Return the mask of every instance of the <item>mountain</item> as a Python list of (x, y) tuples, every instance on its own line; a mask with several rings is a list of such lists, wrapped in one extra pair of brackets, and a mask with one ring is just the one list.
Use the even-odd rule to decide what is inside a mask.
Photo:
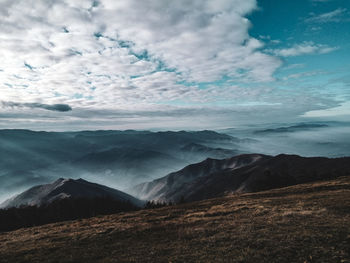
[(253, 133), (257, 134), (261, 134), (278, 133), (285, 133), (301, 131), (314, 129), (321, 128), (325, 128), (330, 126), (325, 124), (309, 123), (301, 123), (299, 124), (298, 124), (286, 127), (281, 127), (268, 129), (258, 130)]
[(221, 148), (215, 148), (203, 145), (196, 143), (190, 143), (181, 148), (181, 150), (183, 153), (183, 158), (187, 158), (194, 155), (195, 156), (201, 156), (202, 160), (208, 158), (214, 158), (221, 159), (230, 157), (238, 154), (239, 152), (236, 150), (227, 149)]
[(83, 177), (92, 181), (108, 183), (108, 185), (124, 189), (142, 182), (155, 179), (192, 163), (198, 162), (208, 157), (219, 158), (227, 158), (217, 151), (217, 155), (204, 148), (193, 151), (188, 151), (184, 155), (183, 147), (190, 144), (196, 144), (216, 148), (226, 145), (230, 149), (235, 149), (238, 139), (230, 136), (212, 131), (171, 131), (159, 132), (127, 130), (123, 131), (108, 130), (68, 132), (50, 132), (23, 130), (0, 130), (0, 202), (15, 193), (36, 185), (51, 182), (63, 174), (67, 177), (72, 178)]
[(24, 192), (0, 204), (0, 208), (5, 208), (27, 206), (39, 206), (46, 205), (58, 200), (82, 198), (86, 199), (103, 198), (107, 197), (119, 201), (127, 202), (128, 201), (137, 206), (142, 206), (143, 202), (121, 191), (98, 184), (92, 183), (82, 179), (77, 179), (77, 180), (61, 178), (50, 184), (41, 185), (35, 186)]
[(86, 171), (92, 174), (112, 174), (115, 180), (123, 181), (123, 185), (137, 184), (146, 180), (154, 179), (153, 174), (164, 174), (172, 170), (177, 170), (185, 163), (183, 159), (179, 159), (169, 154), (152, 150), (123, 147), (125, 148), (115, 148), (105, 151), (90, 153), (71, 163), (76, 168), (81, 171)]
[(208, 159), (202, 162), (188, 166), (178, 172), (172, 173), (162, 178), (136, 186), (134, 189), (136, 196), (142, 199), (151, 199), (165, 201), (178, 201), (182, 199), (189, 201), (201, 200), (224, 195), (228, 193), (237, 192), (253, 192), (277, 188), (309, 182), (350, 175), (350, 157), (330, 159), (331, 158), (313, 157), (308, 158), (295, 155), (284, 155), (272, 156), (256, 154), (248, 154), (236, 156), (232, 158), (221, 160)]
[(251, 154), (249, 155), (241, 155), (226, 159), (218, 160), (209, 158), (199, 163), (192, 164), (176, 172), (171, 173), (166, 176), (156, 180), (138, 185), (132, 188), (130, 192), (139, 198), (146, 200), (177, 201), (174, 198), (182, 195), (182, 188), (186, 185), (198, 178), (214, 173), (227, 170), (234, 170), (252, 163), (256, 162), (262, 158), (268, 158), (267, 156), (256, 154)]

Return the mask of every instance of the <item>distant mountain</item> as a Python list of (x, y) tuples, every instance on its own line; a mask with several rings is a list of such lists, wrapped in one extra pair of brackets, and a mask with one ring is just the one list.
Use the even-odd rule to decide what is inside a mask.
[(324, 124), (306, 123), (303, 123), (295, 125), (286, 127), (281, 127), (268, 129), (258, 130), (253, 133), (258, 134), (278, 133), (284, 133), (300, 131), (313, 129), (318, 128), (322, 128), (329, 127), (328, 125)]
[(82, 179), (77, 179), (77, 180), (61, 178), (50, 184), (41, 185), (35, 186), (24, 192), (6, 201), (0, 205), (0, 208), (5, 208), (27, 206), (39, 206), (46, 205), (58, 200), (65, 199), (70, 199), (81, 198), (85, 199), (104, 198), (110, 198), (119, 201), (126, 202), (128, 201), (137, 206), (142, 206), (143, 202), (125, 193), (118, 190), (101, 185), (89, 182)]
[(112, 174), (115, 180), (123, 181), (124, 184), (136, 184), (146, 180), (153, 179), (153, 174), (163, 174), (167, 172), (181, 168), (185, 162), (183, 159), (179, 159), (169, 154), (152, 150), (123, 147), (125, 148), (115, 148), (105, 151), (90, 153), (72, 162), (72, 166), (81, 171), (87, 171), (91, 174), (95, 174), (102, 175), (106, 173)]
[(181, 148), (181, 152), (182, 151), (185, 159), (187, 155), (192, 156), (199, 156), (204, 157), (200, 159), (212, 158), (216, 158), (218, 159), (227, 158), (236, 155), (239, 153), (237, 150), (226, 149), (222, 148), (215, 148), (195, 143), (190, 143)]
[[(66, 177), (75, 178), (83, 177), (93, 181), (104, 182), (119, 188), (126, 188), (145, 181), (157, 178), (192, 163), (200, 161), (208, 157), (226, 158), (219, 152), (217, 156), (204, 147), (219, 148), (223, 145), (228, 145), (227, 148), (236, 149), (237, 138), (211, 131), (171, 131), (159, 132), (127, 130), (123, 131), (106, 130), (94, 131), (64, 132), (47, 132), (24, 130), (0, 130), (0, 201), (15, 193), (34, 185), (50, 182), (64, 174)], [(187, 151), (185, 155), (182, 148), (190, 144), (203, 145), (204, 148), (193, 151)]]
[(221, 160), (208, 159), (202, 162), (188, 166), (181, 170), (151, 182), (139, 185), (134, 188), (134, 193), (140, 198), (167, 201), (177, 201), (181, 199), (190, 201), (206, 199), (234, 192), (253, 192), (288, 186), (297, 184), (319, 180), (330, 179), (337, 177), (350, 175), (350, 157), (333, 159), (317, 157), (311, 158), (307, 158), (294, 155), (285, 155), (271, 156), (256, 154), (249, 154), (247, 155), (240, 155), (232, 158)]

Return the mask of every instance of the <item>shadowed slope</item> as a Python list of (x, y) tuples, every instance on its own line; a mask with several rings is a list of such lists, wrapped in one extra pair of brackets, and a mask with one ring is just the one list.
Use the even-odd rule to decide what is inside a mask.
[(138, 185), (131, 190), (132, 193), (139, 198), (143, 199), (169, 201), (179, 201), (172, 198), (173, 192), (177, 197), (182, 196), (182, 189), (184, 186), (197, 179), (219, 171), (234, 170), (252, 163), (256, 162), (261, 159), (269, 158), (271, 157), (258, 154), (251, 154), (249, 155), (241, 155), (226, 159), (218, 160), (209, 158), (199, 163), (189, 165), (178, 171), (156, 180)]
[(181, 170), (151, 182), (139, 185), (134, 188), (134, 193), (140, 198), (177, 202), (181, 199), (188, 201), (201, 200), (224, 195), (231, 192), (252, 192), (282, 187), (319, 180), (335, 178), (336, 177), (350, 175), (350, 157), (344, 158), (333, 158), (335, 159), (316, 157), (308, 158), (295, 155), (286, 155), (282, 154), (274, 157), (265, 155), (255, 154), (245, 154), (222, 160), (208, 159), (202, 162), (188, 166)]
[(30, 206), (38, 206), (50, 203), (57, 200), (68, 198), (81, 198), (90, 199), (108, 197), (120, 201), (129, 201), (135, 205), (140, 206), (144, 203), (143, 202), (127, 194), (112, 188), (86, 181), (82, 179), (77, 179), (77, 180), (61, 178), (51, 184), (41, 185), (33, 187), (26, 191), (6, 201), (0, 205), (1, 208), (17, 207), (29, 205)]

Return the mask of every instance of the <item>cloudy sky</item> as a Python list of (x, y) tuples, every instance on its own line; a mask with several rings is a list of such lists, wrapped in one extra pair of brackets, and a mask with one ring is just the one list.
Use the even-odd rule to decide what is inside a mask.
[(116, 129), (190, 129), (235, 127), (248, 124), (318, 120), (345, 120), (350, 118), (350, 0), (295, 0), (291, 1), (269, 0), (97, 0), (0, 0), (0, 128), (26, 128), (43, 130)]

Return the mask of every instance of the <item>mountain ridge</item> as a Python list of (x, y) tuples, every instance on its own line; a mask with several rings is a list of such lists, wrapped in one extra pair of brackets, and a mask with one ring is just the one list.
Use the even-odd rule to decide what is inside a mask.
[(138, 206), (142, 206), (143, 202), (132, 196), (123, 192), (100, 184), (92, 183), (80, 178), (75, 180), (68, 178), (59, 178), (59, 179), (50, 184), (37, 185), (11, 198), (0, 204), (0, 208), (6, 208), (26, 206), (40, 206), (49, 204), (57, 200), (60, 200), (68, 198), (83, 198), (90, 199), (106, 197), (125, 202), (130, 202)]
[(179, 186), (179, 187), (186, 183), (188, 183), (194, 179), (198, 177), (204, 176), (220, 170), (231, 169), (236, 169), (242, 165), (246, 165), (248, 163), (253, 162), (266, 155), (258, 154), (247, 154), (243, 155), (240, 155), (225, 159), (220, 160), (211, 158), (208, 158), (201, 162), (189, 165), (178, 171), (169, 174), (161, 178), (135, 186), (131, 191), (134, 195), (142, 199), (154, 199), (164, 201), (169, 201), (167, 198), (163, 200), (163, 196), (166, 192), (168, 187), (174, 184)]
[[(133, 192), (137, 197), (142, 199), (146, 198), (161, 201), (168, 201), (177, 202), (182, 199), (189, 201), (197, 201), (216, 197), (235, 192), (253, 192), (277, 188), (320, 180), (350, 175), (350, 157), (337, 158), (315, 157), (303, 157), (296, 155), (292, 155), (282, 154), (274, 156), (255, 154), (245, 154), (222, 160), (207, 159), (202, 162), (188, 166), (180, 170), (153, 181), (144, 183), (135, 187)], [(234, 162), (241, 159), (241, 165), (235, 166), (215, 165)]]

